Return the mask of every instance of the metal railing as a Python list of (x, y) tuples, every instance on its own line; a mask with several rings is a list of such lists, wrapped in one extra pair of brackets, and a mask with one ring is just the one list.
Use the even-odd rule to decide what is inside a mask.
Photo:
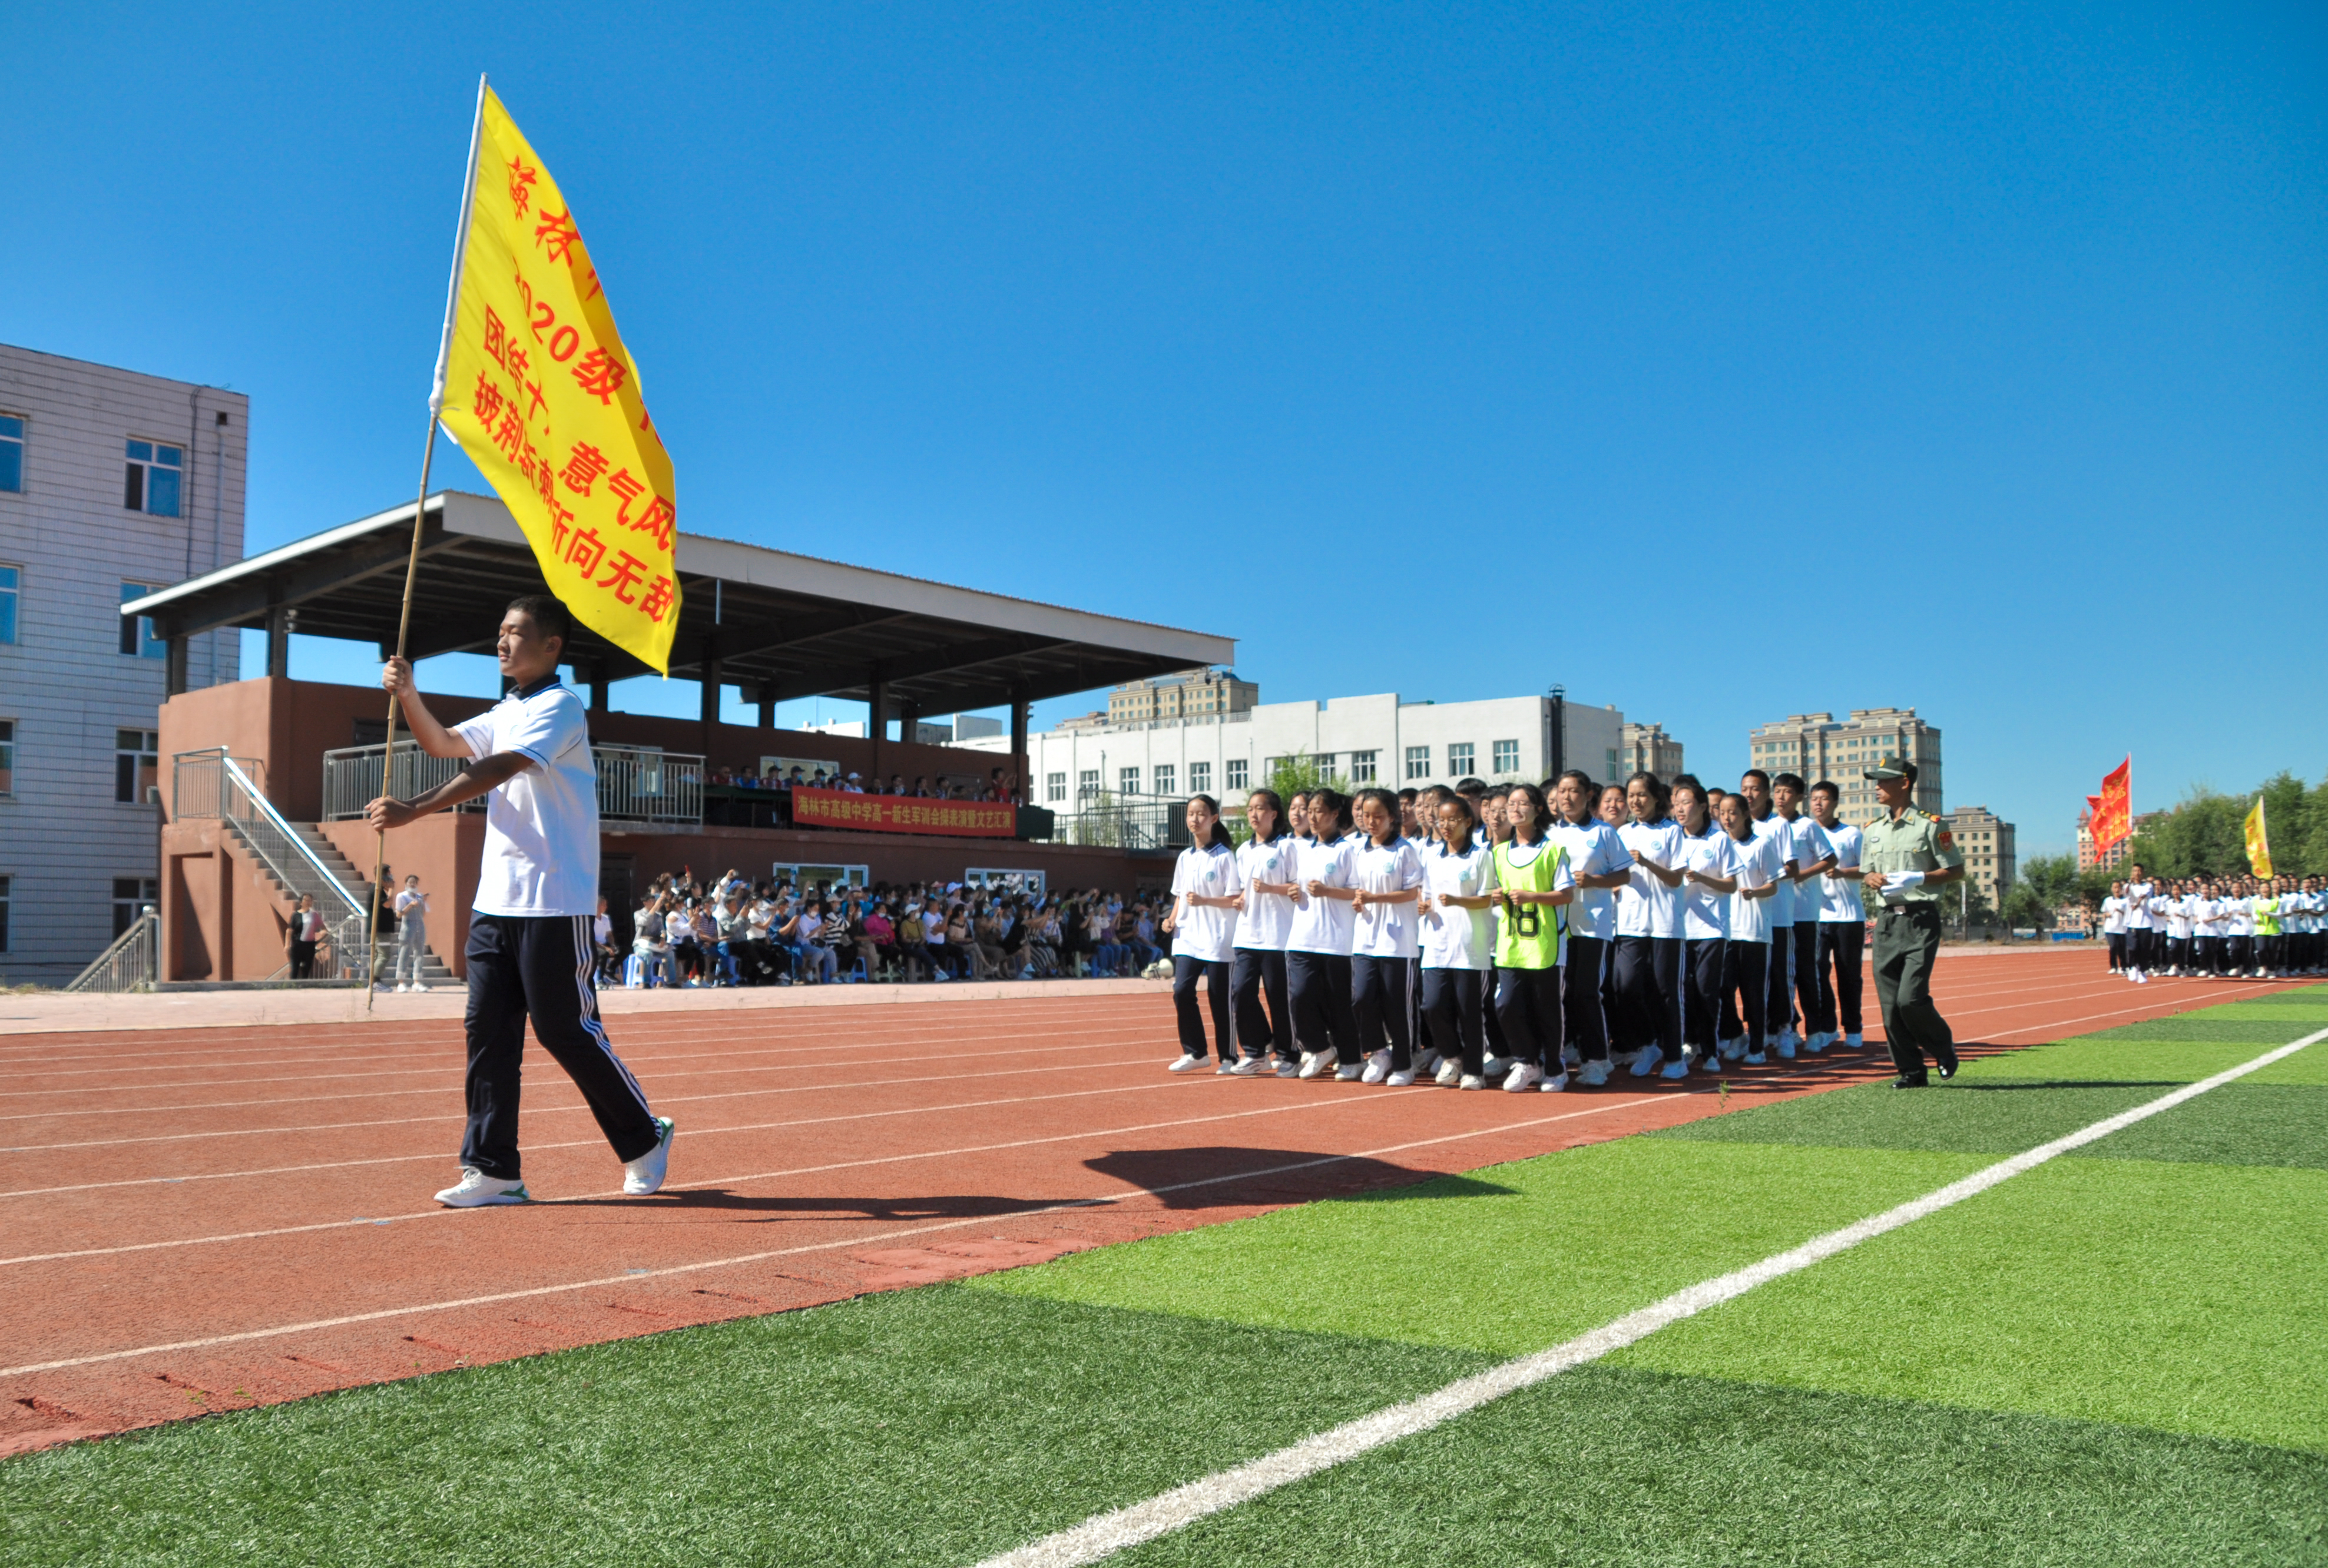
[(327, 922), (368, 915), (365, 900), (344, 884), (267, 798), (240, 761), (229, 756), (223, 747), (175, 755), (174, 758), (174, 813), (180, 818), (213, 816), (230, 824), (276, 878), (294, 895), (314, 897), (320, 906), (337, 906), (337, 915), (326, 913)]
[(155, 906), (146, 904), (132, 925), (103, 953), (62, 989), (68, 993), (116, 993), (149, 990), (158, 981), (159, 921)]
[[(467, 761), (428, 756), (414, 741), (401, 740), (396, 744), (392, 776), (383, 788), (382, 775), (383, 745), (332, 749), (324, 752), (324, 821), (361, 820), (371, 801), (384, 794), (408, 801), (466, 770)], [(482, 797), (452, 808), (463, 812), (483, 811), (486, 801)]]
[(1145, 850), (1187, 848), (1190, 842), (1185, 817), (1187, 804), (1184, 800), (1143, 799), (1135, 802), (1103, 796), (1077, 812), (1054, 814), (1052, 831), (1047, 839), (1034, 840), (1070, 845)]
[[(602, 822), (699, 826), (703, 819), (704, 756), (615, 746), (593, 746), (599, 813)], [(407, 801), (456, 776), (469, 765), (465, 760), (430, 757), (413, 742), (399, 741), (386, 788), (382, 782), (384, 746), (378, 745), (330, 750), (324, 753), (324, 815), (333, 821), (361, 819), (370, 802), (384, 793)], [(484, 809), (482, 797), (454, 808), (464, 812)]]

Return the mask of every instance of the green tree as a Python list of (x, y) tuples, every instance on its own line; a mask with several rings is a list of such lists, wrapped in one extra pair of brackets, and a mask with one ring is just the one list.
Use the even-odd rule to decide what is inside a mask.
[(1278, 793), (1281, 799), (1290, 799), (1293, 794), (1323, 787), (1346, 794), (1351, 792), (1351, 784), (1347, 778), (1328, 773), (1318, 756), (1305, 751), (1275, 759), (1265, 785)]

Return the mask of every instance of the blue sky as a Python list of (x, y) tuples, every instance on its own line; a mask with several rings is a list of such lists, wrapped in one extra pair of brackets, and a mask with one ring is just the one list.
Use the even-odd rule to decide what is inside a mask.
[[(1743, 766), (1750, 725), (1798, 710), (1909, 703), (1945, 730), (1949, 803), (1986, 803), (2020, 825), (2024, 853), (2066, 846), (2080, 796), (2131, 751), (2140, 809), (2278, 770), (2328, 775), (2322, 645), (2328, 475), (2328, 48), (2316, 6), (960, 6), (152, 7), (18, 4), (0, 64), (11, 157), (0, 243), (0, 341), (243, 390), (254, 398), (249, 544), (258, 549), (397, 502), (413, 483), (476, 72), (494, 84), (573, 202), (675, 461), (689, 529), (1233, 635), (1268, 700), (1388, 690), (1440, 701), (1565, 687), (1667, 727), (1709, 777)], [(302, 645), (294, 672), (324, 678), (354, 667), (343, 650)], [(624, 695), (691, 712), (691, 687)], [(456, 455), (439, 483), (483, 488)]]

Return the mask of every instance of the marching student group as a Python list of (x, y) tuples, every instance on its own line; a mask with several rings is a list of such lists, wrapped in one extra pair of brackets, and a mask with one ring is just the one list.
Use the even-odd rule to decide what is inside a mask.
[(1176, 861), (1170, 921), (1181, 1073), (1206, 1066), (1206, 1010), (1221, 1074), (1544, 1092), (1605, 1084), (1616, 1064), (1668, 1079), (1862, 1044), (1863, 833), (1837, 818), (1838, 786), (1751, 770), (1735, 793), (1709, 789), (1687, 773), (1666, 782), (1646, 771), (1606, 787), (1573, 770), (1543, 786), (1464, 781), (1453, 788), (1251, 793), (1245, 842), (1234, 843), (1213, 797), (1197, 795), (1187, 805), (1192, 844)]
[(2320, 877), (2151, 879), (2140, 863), (2135, 863), (2130, 880), (2114, 882), (2100, 907), (2111, 972), (2143, 984), (2154, 975), (2203, 979), (2284, 978), (2321, 973), (2328, 955), (2328, 891)]

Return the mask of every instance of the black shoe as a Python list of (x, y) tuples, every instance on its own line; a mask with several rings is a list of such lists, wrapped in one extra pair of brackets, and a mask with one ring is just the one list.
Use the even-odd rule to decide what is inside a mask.
[(1958, 1068), (1958, 1057), (1952, 1052), (1943, 1059), (1936, 1059), (1937, 1069), (1939, 1077), (1944, 1081), (1952, 1079)]
[(1912, 1076), (1901, 1075), (1893, 1081), (1892, 1086), (1895, 1089), (1910, 1089), (1929, 1086), (1928, 1077), (1921, 1073)]

